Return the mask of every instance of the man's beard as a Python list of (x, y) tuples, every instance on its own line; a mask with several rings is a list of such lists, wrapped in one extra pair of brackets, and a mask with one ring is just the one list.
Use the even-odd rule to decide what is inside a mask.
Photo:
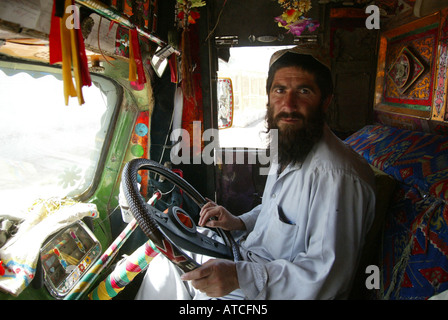
[[(290, 163), (293, 165), (302, 163), (312, 148), (321, 138), (323, 134), (323, 129), (325, 121), (325, 114), (321, 105), (312, 112), (307, 120), (302, 114), (295, 112), (289, 113), (283, 112), (279, 113), (274, 119), (273, 111), (272, 108), (268, 105), (266, 117), (267, 123), (267, 128), (268, 132), (273, 129), (277, 129), (278, 133), (277, 152), (280, 168), (284, 168)], [(283, 117), (287, 117), (301, 119), (303, 125), (299, 128), (292, 125), (285, 125), (281, 130), (278, 126), (278, 121)]]

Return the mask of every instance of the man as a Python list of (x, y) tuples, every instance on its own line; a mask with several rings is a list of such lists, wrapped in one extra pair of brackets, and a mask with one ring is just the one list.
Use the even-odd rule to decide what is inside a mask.
[[(327, 67), (309, 54), (301, 54), (295, 49), (278, 51), (271, 59), (267, 83), (268, 104), (267, 115), (268, 130), (278, 130), (278, 152), (271, 166), (261, 204), (249, 212), (238, 217), (232, 215), (224, 208), (210, 201), (202, 208), (199, 226), (218, 227), (231, 231), (244, 230), (246, 235), (241, 241), (240, 251), (244, 260), (235, 262), (221, 259), (210, 259), (199, 268), (180, 276), (186, 282), (179, 299), (189, 295), (197, 297), (204, 293), (208, 297), (222, 297), (254, 299), (330, 299), (343, 298), (348, 295), (364, 237), (373, 220), (375, 201), (373, 174), (366, 162), (334, 136), (324, 121), (324, 116), (332, 98), (331, 74)], [(171, 279), (179, 289), (181, 282)]]

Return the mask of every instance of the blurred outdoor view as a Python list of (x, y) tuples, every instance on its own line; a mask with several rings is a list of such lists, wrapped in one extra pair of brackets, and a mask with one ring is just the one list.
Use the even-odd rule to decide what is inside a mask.
[(68, 107), (64, 103), (63, 86), (60, 74), (52, 74), (48, 72), (49, 68), (42, 71), (34, 70), (21, 71), (17, 65), (9, 67), (3, 63), (0, 67), (0, 198), (4, 215), (14, 215), (28, 209), (36, 199), (42, 198), (72, 196), (78, 195), (87, 190), (92, 183), (107, 131), (107, 126), (115, 108), (117, 97), (115, 86), (109, 81), (98, 77), (92, 77), (92, 87), (83, 87), (85, 104), (79, 106), (77, 98), (71, 98)]
[(240, 147), (253, 148), (267, 148), (267, 139), (265, 119), (267, 99), (266, 88), (266, 82), (270, 57), (274, 52), (284, 47), (232, 47), (230, 50), (230, 60), (226, 62), (220, 59), (218, 75), (219, 78), (229, 78), (232, 80), (234, 95), (234, 116), (232, 128), (219, 129), (220, 148)]

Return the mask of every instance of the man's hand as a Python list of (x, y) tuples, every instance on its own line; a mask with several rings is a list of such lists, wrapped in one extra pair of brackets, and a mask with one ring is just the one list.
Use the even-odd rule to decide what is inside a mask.
[(215, 259), (213, 260), (209, 260), (200, 267), (181, 276), (181, 280), (191, 280), (193, 287), (206, 294), (210, 297), (222, 297), (239, 288), (239, 286), (235, 264), (233, 261), (221, 259)]
[[(211, 200), (207, 199), (209, 202), (205, 204), (202, 208), (200, 212), (199, 226), (203, 226), (215, 228), (217, 227), (226, 230), (245, 230), (246, 228), (244, 224), (241, 219), (233, 215), (229, 212), (223, 207), (218, 205)], [(215, 218), (212, 221), (211, 218)]]

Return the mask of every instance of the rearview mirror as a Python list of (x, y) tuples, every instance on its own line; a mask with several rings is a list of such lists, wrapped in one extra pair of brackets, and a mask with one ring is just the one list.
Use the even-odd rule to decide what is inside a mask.
[(217, 92), (218, 96), (218, 128), (221, 129), (229, 128), (232, 126), (233, 120), (234, 102), (232, 80), (229, 78), (218, 78), (218, 88)]

